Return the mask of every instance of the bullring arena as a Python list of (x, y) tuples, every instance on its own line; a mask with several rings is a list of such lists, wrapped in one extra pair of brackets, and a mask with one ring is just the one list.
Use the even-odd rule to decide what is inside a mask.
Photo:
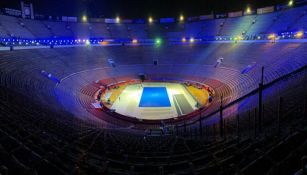
[[(174, 18), (172, 22), (163, 23), (166, 19), (155, 20), (150, 18), (139, 24), (137, 20), (88, 18), (84, 16), (73, 22), (65, 18), (61, 19), (15, 16), (6, 12), (0, 15), (0, 174), (200, 174), (258, 174), (303, 174), (307, 160), (307, 87), (307, 7), (305, 2), (297, 3), (290, 5), (266, 7), (238, 13), (229, 12), (228, 16), (206, 16)], [(32, 7), (26, 3), (25, 8)]]

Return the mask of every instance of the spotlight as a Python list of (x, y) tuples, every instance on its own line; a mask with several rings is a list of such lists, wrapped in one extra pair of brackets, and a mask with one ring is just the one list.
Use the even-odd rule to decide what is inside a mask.
[(132, 42), (133, 44), (137, 44), (138, 42), (138, 40), (137, 39), (133, 39)]
[(120, 19), (117, 15), (116, 19), (116, 23), (120, 23)]
[(295, 37), (299, 39), (303, 37), (304, 33), (303, 31), (300, 31), (296, 33), (295, 36)]
[(86, 46), (89, 46), (90, 45), (90, 41), (88, 40), (85, 41)]
[(276, 38), (276, 35), (274, 34), (270, 34), (268, 37), (268, 39), (273, 40), (277, 39)]
[(195, 41), (193, 37), (192, 38), (191, 37), (189, 41), (191, 42), (189, 43), (194, 43), (194, 41)]
[(268, 37), (269, 40), (273, 43), (275, 43), (277, 38), (275, 34), (270, 34)]
[(288, 2), (288, 6), (291, 7), (292, 7), (294, 3), (293, 0), (291, 0)]
[(247, 7), (246, 12), (246, 14), (251, 14), (251, 10), (250, 7)]
[(159, 45), (160, 45), (162, 41), (161, 40), (160, 38), (157, 38), (155, 41), (156, 44)]
[(87, 17), (88, 16), (84, 15), (82, 17), (82, 22), (87, 22)]
[(151, 17), (149, 17), (148, 20), (149, 23), (152, 23), (153, 22), (153, 18)]
[(179, 18), (180, 22), (183, 22), (184, 20), (184, 16), (182, 15), (181, 14)]
[(236, 43), (241, 40), (243, 40), (243, 37), (242, 36), (238, 36), (234, 38), (235, 43)]
[(103, 45), (108, 45), (110, 43), (107, 41), (101, 41), (100, 44)]
[(182, 38), (182, 42), (185, 43), (186, 42), (186, 38)]

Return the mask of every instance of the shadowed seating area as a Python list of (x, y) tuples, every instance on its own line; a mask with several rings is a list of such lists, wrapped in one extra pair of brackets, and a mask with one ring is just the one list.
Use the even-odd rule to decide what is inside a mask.
[(302, 175), (307, 173), (307, 59), (306, 32), (307, 28), (306, 3), (302, 1), (289, 1), (289, 3), (223, 13), (213, 11), (208, 15), (188, 16), (180, 14), (178, 18), (158, 18), (152, 15), (145, 19), (141, 18), (131, 19), (118, 16), (111, 18), (102, 15), (98, 17), (82, 14), (81, 17), (44, 15), (34, 12), (32, 2), (21, 2), (21, 10), (0, 7), (0, 175), (27, 174), (25, 175), (96, 174), (127, 175), (173, 175), (178, 174), (209, 175)]

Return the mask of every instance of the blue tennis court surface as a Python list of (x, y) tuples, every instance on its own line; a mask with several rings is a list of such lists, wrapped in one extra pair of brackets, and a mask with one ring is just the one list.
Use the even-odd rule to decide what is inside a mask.
[(166, 88), (164, 87), (144, 87), (139, 105), (139, 107), (169, 107), (171, 106), (167, 92)]

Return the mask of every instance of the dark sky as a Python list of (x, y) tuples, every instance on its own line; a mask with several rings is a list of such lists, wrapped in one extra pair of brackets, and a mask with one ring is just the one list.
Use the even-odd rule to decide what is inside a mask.
[[(24, 0), (27, 2), (32, 2), (34, 6), (35, 11), (42, 14), (53, 15), (81, 16), (82, 14), (86, 14), (90, 17), (115, 17), (117, 14), (123, 18), (146, 18), (151, 15), (157, 18), (160, 17), (177, 17), (181, 13), (187, 16), (196, 16), (210, 13), (211, 11), (218, 12), (226, 12), (244, 9), (249, 5), (253, 8), (262, 7), (270, 5), (274, 5), (287, 2), (284, 0)], [(20, 8), (20, 0), (0, 0), (0, 7)]]

